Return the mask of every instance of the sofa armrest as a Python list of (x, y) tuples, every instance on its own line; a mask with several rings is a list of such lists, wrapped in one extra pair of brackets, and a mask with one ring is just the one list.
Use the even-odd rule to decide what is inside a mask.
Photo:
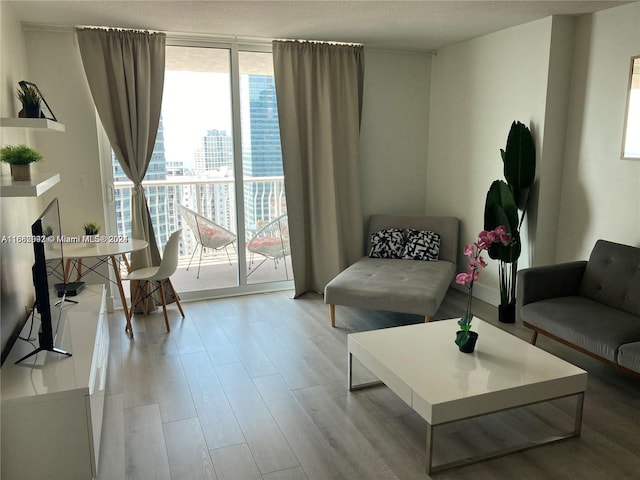
[(573, 296), (578, 295), (581, 282), (588, 261), (575, 261), (560, 264), (536, 267), (519, 270), (517, 274), (516, 313), (517, 319), (522, 320), (520, 313), (522, 307), (530, 303), (546, 299), (567, 296)]

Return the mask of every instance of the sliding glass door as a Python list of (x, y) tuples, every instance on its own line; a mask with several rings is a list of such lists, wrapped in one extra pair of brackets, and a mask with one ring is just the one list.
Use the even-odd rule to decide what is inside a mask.
[[(286, 207), (276, 101), (271, 53), (263, 47), (243, 48), (237, 45), (190, 45), (186, 42), (176, 42), (166, 48), (166, 69), (161, 118), (152, 158), (143, 184), (159, 245), (161, 250), (173, 230), (182, 229), (179, 268), (172, 281), (180, 293), (195, 298), (290, 287), (292, 278), (289, 255)], [(113, 156), (114, 210), (118, 233), (128, 235), (130, 231), (130, 191), (132, 187)]]

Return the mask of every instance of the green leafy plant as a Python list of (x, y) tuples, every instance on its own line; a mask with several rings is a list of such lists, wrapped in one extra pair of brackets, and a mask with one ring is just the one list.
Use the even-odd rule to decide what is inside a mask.
[(43, 236), (48, 237), (53, 235), (53, 229), (51, 225), (48, 225), (43, 228)]
[(19, 145), (9, 145), (0, 149), (0, 160), (7, 163), (17, 165), (24, 165), (43, 160), (43, 158), (40, 153), (24, 144)]
[(495, 229), (499, 225), (504, 225), (512, 241), (508, 245), (496, 244), (492, 245), (488, 251), (490, 258), (500, 260), (499, 279), (500, 287), (501, 305), (515, 305), (517, 263), (521, 253), (521, 227), (526, 213), (530, 190), (535, 179), (536, 161), (535, 145), (529, 128), (520, 122), (513, 121), (508, 135), (506, 148), (500, 150), (503, 162), (503, 169), (505, 180), (497, 180), (492, 183), (486, 197), (484, 217), (484, 229), (489, 230)]
[(96, 235), (99, 233), (100, 227), (101, 226), (96, 223), (92, 222), (88, 222), (83, 225), (83, 228), (85, 235)]
[(25, 109), (31, 106), (36, 107), (40, 106), (41, 97), (37, 89), (33, 86), (29, 85), (25, 85), (24, 87), (18, 88), (16, 94)]

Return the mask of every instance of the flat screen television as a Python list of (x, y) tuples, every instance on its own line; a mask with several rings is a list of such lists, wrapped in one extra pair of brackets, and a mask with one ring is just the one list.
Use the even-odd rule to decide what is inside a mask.
[(60, 212), (58, 199), (54, 198), (31, 226), (34, 261), (32, 268), (32, 273), (35, 295), (34, 313), (38, 312), (40, 319), (40, 327), (38, 332), (36, 349), (16, 361), (17, 364), (41, 351), (51, 351), (62, 355), (71, 356), (70, 353), (56, 347), (55, 344), (62, 314), (62, 308), (66, 299), (64, 295), (64, 286), (62, 299), (52, 304), (51, 298), (53, 290), (49, 288), (49, 278), (60, 280), (62, 285), (66, 285), (64, 274), (63, 236), (61, 230)]

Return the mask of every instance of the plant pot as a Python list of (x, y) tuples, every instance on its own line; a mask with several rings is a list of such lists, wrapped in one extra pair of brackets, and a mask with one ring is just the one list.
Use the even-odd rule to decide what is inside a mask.
[(41, 109), (40, 105), (24, 105), (23, 103), (23, 108), (19, 114), (19, 117), (24, 118), (41, 118)]
[(515, 323), (515, 302), (505, 305), (498, 305), (499, 321), (502, 323)]
[(12, 179), (15, 181), (28, 181), (31, 179), (30, 170), (30, 164), (11, 164), (10, 166)]
[(92, 234), (90, 235), (84, 234), (82, 238), (84, 246), (87, 247), (92, 248), (97, 246), (97, 234)]
[[(466, 342), (462, 343), (458, 346), (459, 350), (464, 353), (471, 353), (475, 350), (475, 346), (478, 338), (478, 333), (470, 330), (469, 334), (469, 338)], [(457, 334), (461, 334), (461, 331), (458, 331)]]

